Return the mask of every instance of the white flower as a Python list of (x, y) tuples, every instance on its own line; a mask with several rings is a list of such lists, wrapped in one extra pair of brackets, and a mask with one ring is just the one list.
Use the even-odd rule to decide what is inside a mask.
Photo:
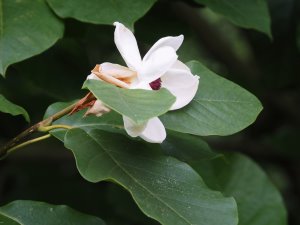
[[(175, 37), (166, 37), (162, 38), (156, 42), (142, 59), (138, 48), (136, 40), (132, 32), (121, 23), (115, 22), (115, 28), (114, 39), (117, 47), (128, 67), (124, 67), (117, 64), (108, 63), (104, 63), (97, 65), (87, 79), (100, 79), (116, 85), (123, 88), (136, 89), (158, 90), (162, 87), (168, 89), (176, 98), (176, 102), (172, 105), (170, 110), (175, 110), (186, 106), (193, 98), (197, 92), (199, 81), (199, 77), (192, 74), (189, 68), (183, 63), (179, 61), (176, 52), (183, 42), (183, 35)], [(134, 137), (138, 136), (151, 143), (162, 143), (166, 137), (166, 132), (164, 126), (157, 116), (152, 118), (142, 125), (135, 124), (130, 118), (123, 116), (125, 130), (130, 136)], [(92, 106), (92, 112), (97, 111), (97, 105)]]

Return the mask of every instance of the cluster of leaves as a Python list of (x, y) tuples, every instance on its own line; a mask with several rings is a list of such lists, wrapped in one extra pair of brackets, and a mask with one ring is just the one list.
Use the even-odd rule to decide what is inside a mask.
[[(269, 223), (281, 225), (286, 223), (286, 213), (280, 194), (264, 173), (252, 160), (241, 154), (217, 152), (211, 149), (201, 137), (213, 135), (223, 136), (236, 133), (253, 123), (262, 109), (261, 103), (255, 96), (236, 84), (216, 74), (197, 61), (191, 61), (187, 63), (194, 74), (200, 75), (200, 86), (194, 100), (187, 106), (180, 110), (166, 113), (174, 99), (166, 90), (151, 92), (140, 90), (124, 90), (102, 82), (90, 81), (85, 82), (84, 86), (114, 111), (101, 117), (83, 117), (83, 111), (70, 116), (65, 116), (52, 123), (72, 126), (71, 130), (57, 129), (50, 132), (54, 137), (63, 142), (64, 146), (72, 151), (79, 172), (83, 178), (90, 182), (110, 181), (118, 184), (129, 192), (140, 209), (144, 214), (162, 224), (170, 225), (177, 224), (195, 224), (228, 225), (239, 224), (244, 225)], [(0, 0), (0, 73), (4, 75), (9, 65), (16, 63), (45, 51), (63, 36), (65, 18), (71, 18), (87, 23), (112, 25), (113, 21), (119, 21), (133, 28), (134, 23), (148, 12), (156, 1), (152, 0), (139, 1), (135, 0), (98, 1), (68, 0), (64, 1), (54, 0), (15, 0)], [(101, 219), (79, 213), (65, 206), (56, 206), (40, 202), (26, 201), (16, 201), (0, 207), (0, 222), (7, 224), (39, 224), (47, 221), (47, 224), (105, 224)], [(270, 36), (270, 20), (265, 0), (255, 1), (246, 0), (238, 2), (206, 0), (198, 0), (194, 2), (203, 4), (235, 24), (245, 28), (253, 28)], [(138, 139), (130, 139), (123, 130), (121, 115), (126, 115), (138, 124), (156, 116), (160, 117), (168, 131), (167, 140), (160, 145), (146, 143)], [(28, 115), (24, 109), (12, 103), (0, 95), (0, 111), (14, 115), (23, 115), (28, 121)], [(56, 103), (49, 106), (45, 114), (45, 119), (67, 106), (71, 103)]]

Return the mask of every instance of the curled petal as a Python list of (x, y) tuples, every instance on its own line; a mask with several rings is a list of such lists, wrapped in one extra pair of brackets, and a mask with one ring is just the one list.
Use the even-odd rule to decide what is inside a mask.
[(173, 51), (177, 51), (178, 49), (181, 45), (183, 41), (184, 37), (183, 35), (178, 35), (180, 36), (174, 36), (176, 37), (171, 36), (165, 37), (158, 40), (150, 49), (144, 57), (144, 60), (147, 60), (150, 55), (156, 50), (159, 48), (169, 46), (167, 47), (171, 47), (175, 50)]
[(126, 67), (122, 66), (118, 64), (109, 63), (105, 62), (107, 63), (103, 63), (100, 65), (99, 72), (104, 73), (108, 75), (116, 78), (122, 80), (130, 80), (134, 79), (137, 75), (138, 74), (134, 71)]
[(132, 137), (136, 137), (140, 135), (142, 133), (146, 126), (146, 123), (139, 125), (138, 125), (135, 123), (129, 118), (125, 116), (123, 116), (124, 127), (127, 133)]
[(141, 125), (138, 125), (135, 123), (129, 118), (123, 115), (124, 127), (126, 131), (131, 137), (135, 137), (139, 136), (146, 141), (152, 143), (161, 143), (165, 140), (166, 136), (166, 132), (164, 126), (160, 120), (156, 117), (151, 119), (145, 123)]
[[(131, 86), (129, 85), (131, 81), (129, 80), (134, 79), (127, 76), (123, 79), (121, 77), (125, 75), (118, 75), (114, 74), (115, 72), (117, 71), (112, 69), (113, 65), (117, 65), (118, 64), (105, 63), (106, 65), (106, 71), (102, 69), (101, 65), (96, 65), (94, 69), (91, 71), (93, 75), (96, 75), (99, 79), (104, 81), (115, 85), (119, 87), (125, 88), (129, 88)], [(118, 72), (121, 72), (121, 66), (118, 65), (117, 70), (118, 68)], [(128, 73), (128, 71), (123, 71), (123, 73)], [(118, 78), (115, 77), (120, 77)], [(110, 65), (107, 65), (108, 64)], [(110, 68), (107, 68), (108, 67)]]
[(100, 116), (101, 116), (106, 113), (110, 112), (110, 109), (103, 104), (102, 101), (98, 100), (96, 100), (94, 104), (85, 114), (85, 116), (92, 114), (93, 114), (99, 117)]
[(115, 22), (114, 25), (115, 25), (114, 40), (117, 47), (124, 60), (129, 68), (134, 70), (137, 71), (141, 64), (141, 58), (137, 43), (135, 38), (132, 32), (122, 24), (118, 22)]
[(145, 128), (139, 136), (146, 141), (152, 143), (161, 143), (165, 140), (166, 136), (166, 131), (164, 126), (157, 116), (154, 118), (150, 119), (147, 123), (146, 127)]
[(92, 79), (96, 80), (100, 80), (99, 76), (98, 78), (94, 73), (91, 73), (91, 74), (87, 76), (87, 80)]
[(171, 69), (183, 70), (186, 71), (191, 72), (190, 68), (182, 62), (179, 60), (178, 60), (173, 64)]
[(184, 70), (172, 69), (168, 71), (161, 77), (161, 86), (167, 89), (176, 97), (176, 101), (175, 102), (170, 109), (171, 110), (175, 110), (183, 107), (187, 105), (193, 99), (197, 92), (199, 83), (199, 78), (197, 75), (193, 75), (191, 72)]
[(143, 60), (143, 66), (141, 70), (139, 71), (139, 75), (138, 79), (143, 81), (144, 82), (150, 83), (155, 80), (161, 77), (165, 72), (169, 70), (176, 61), (178, 56), (177, 55), (174, 49), (170, 47), (163, 47), (157, 49), (151, 53), (152, 54), (148, 56), (147, 60)]
[[(137, 78), (137, 72), (134, 71), (128, 68), (117, 64), (109, 63), (102, 63), (100, 66), (100, 73), (113, 77), (119, 80), (120, 81), (124, 82), (129, 85)], [(119, 86), (121, 85), (116, 85)], [(127, 88), (129, 88), (128, 86)]]

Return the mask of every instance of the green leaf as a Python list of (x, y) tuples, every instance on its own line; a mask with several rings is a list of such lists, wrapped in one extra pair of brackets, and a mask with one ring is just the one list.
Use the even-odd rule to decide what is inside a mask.
[(111, 84), (104, 82), (96, 80), (88, 80), (84, 83), (83, 87), (89, 89), (93, 93), (95, 97), (99, 99), (106, 105), (117, 112), (130, 118), (138, 124), (142, 124), (151, 118), (161, 115), (167, 112), (175, 101), (176, 98), (167, 90), (163, 88), (159, 90), (155, 91), (151, 90), (133, 89), (129, 89), (119, 88)]
[(233, 196), (236, 200), (238, 205), (239, 225), (264, 225), (268, 224), (277, 225), (287, 225), (287, 215), (283, 200), (279, 192), (260, 167), (247, 157), (243, 155), (234, 153), (236, 154), (226, 154), (226, 158), (221, 158), (207, 162), (203, 161), (193, 165), (193, 168), (200, 174), (210, 187), (220, 191), (227, 196)]
[(12, 64), (23, 60), (33, 56), (42, 52), (54, 44), (63, 34), (63, 25), (50, 10), (45, 1), (41, 0), (0, 0), (0, 74), (4, 75), (8, 66)]
[(14, 116), (18, 115), (22, 115), (28, 123), (30, 121), (28, 113), (21, 107), (13, 103), (8, 100), (2, 95), (0, 93), (0, 111), (6, 113), (8, 113)]
[(0, 207), (0, 224), (9, 225), (31, 225), (35, 224), (52, 225), (80, 225), (84, 224), (95, 225), (105, 225), (105, 223), (100, 219), (96, 217), (84, 214), (74, 210), (68, 206), (62, 205), (53, 205), (41, 202), (30, 201), (26, 200), (18, 200), (10, 203), (4, 206)]
[(194, 136), (192, 135), (169, 131), (166, 139), (161, 145), (164, 151), (167, 155), (171, 155), (181, 160), (181, 161), (188, 162), (190, 163), (194, 161), (205, 160), (209, 160), (222, 156), (222, 155), (211, 150), (211, 149), (208, 144), (204, 141), (198, 136)]
[(216, 13), (220, 14), (222, 15), (233, 23), (244, 28), (250, 28), (255, 29), (262, 32), (266, 34), (270, 37), (272, 37), (271, 32), (271, 21), (268, 8), (267, 1), (265, 0), (238, 0), (233, 1), (225, 0), (195, 0), (199, 3), (205, 4), (207, 6)]
[[(85, 117), (84, 116), (86, 110), (82, 110), (72, 115), (67, 115), (53, 122), (53, 124), (62, 124), (71, 126), (74, 128), (80, 128), (84, 130), (98, 129), (103, 130), (112, 131), (118, 133), (124, 133), (123, 126), (123, 121), (121, 116), (113, 111), (109, 113), (105, 114), (100, 117), (95, 117), (97, 116), (92, 115)], [(44, 116), (44, 119), (49, 117), (59, 111), (63, 109), (72, 104), (73, 103), (65, 103), (60, 102), (52, 104), (48, 108)], [(51, 134), (63, 142), (66, 130), (64, 129), (56, 129), (51, 131)]]
[(120, 135), (98, 130), (85, 131), (80, 129), (72, 129), (67, 132), (64, 143), (66, 147), (72, 150), (75, 157), (77, 166), (80, 173), (86, 180), (93, 182), (98, 182), (104, 180), (112, 180), (122, 186), (129, 191), (140, 208), (146, 215), (157, 220), (161, 223), (166, 225), (183, 224), (189, 224), (232, 225), (237, 224), (237, 215), (235, 202), (233, 198), (225, 198), (218, 192), (212, 191), (206, 187), (199, 175), (186, 164), (171, 157), (163, 156), (160, 151), (148, 150), (144, 144), (128, 140), (125, 136)]
[(161, 118), (166, 128), (180, 132), (193, 134), (202, 136), (215, 135), (229, 135), (237, 132), (252, 124), (262, 109), (261, 103), (259, 101), (256, 97), (244, 89), (230, 81), (223, 78), (211, 71), (198, 62), (194, 61), (188, 62), (188, 64), (194, 74), (200, 75), (200, 82), (198, 92), (190, 104), (182, 109), (170, 112), (162, 116)]
[(112, 1), (102, 0), (91, 0), (87, 1), (83, 0), (47, 0), (49, 4), (55, 12), (58, 15), (63, 18), (74, 18), (80, 21), (85, 22), (97, 24), (103, 24), (112, 25), (116, 21), (122, 22), (130, 27), (133, 27), (134, 22), (143, 16), (152, 6), (157, 0), (145, 0), (141, 1), (131, 0), (116, 0)]
[(21, 224), (8, 217), (3, 215), (0, 213), (0, 224), (7, 225), (19, 225)]
[[(186, 162), (190, 165), (199, 173), (210, 188), (220, 191), (226, 196), (233, 196), (237, 202), (239, 219), (239, 225), (264, 225), (268, 224), (277, 225), (286, 225), (287, 223), (286, 210), (281, 196), (279, 192), (259, 166), (249, 158), (241, 154), (236, 153), (226, 154), (221, 157), (216, 157), (212, 160), (207, 160), (207, 158), (203, 156), (203, 150), (206, 151), (206, 146), (199, 146), (192, 151), (188, 149), (188, 145), (192, 145), (196, 146), (196, 142), (191, 140), (190, 143), (185, 143), (185, 145), (178, 145), (178, 141), (174, 138), (167, 137), (167, 146), (163, 143), (161, 146), (165, 154), (175, 157)], [(179, 141), (181, 137), (178, 135)]]

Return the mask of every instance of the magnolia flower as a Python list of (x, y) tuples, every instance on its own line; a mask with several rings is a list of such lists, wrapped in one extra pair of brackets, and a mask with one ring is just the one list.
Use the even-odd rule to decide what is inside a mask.
[[(163, 37), (154, 44), (143, 58), (141, 57), (136, 40), (132, 32), (121, 23), (115, 22), (115, 26), (114, 41), (127, 66), (125, 67), (117, 64), (107, 63), (103, 63), (95, 67), (87, 79), (99, 79), (113, 84), (122, 88), (136, 89), (157, 90), (164, 88), (168, 89), (176, 98), (175, 103), (171, 106), (170, 110), (175, 110), (186, 106), (193, 98), (197, 92), (199, 81), (199, 77), (192, 74), (189, 68), (183, 63), (179, 61), (176, 52), (183, 42), (183, 35), (172, 37)], [(166, 132), (164, 126), (157, 116), (152, 118), (142, 125), (138, 125), (128, 117), (123, 116), (124, 126), (125, 130), (130, 136), (134, 137), (138, 136), (149, 142), (156, 143), (161, 143), (166, 137)], [(99, 100), (89, 109), (96, 114), (100, 114), (104, 111)]]

